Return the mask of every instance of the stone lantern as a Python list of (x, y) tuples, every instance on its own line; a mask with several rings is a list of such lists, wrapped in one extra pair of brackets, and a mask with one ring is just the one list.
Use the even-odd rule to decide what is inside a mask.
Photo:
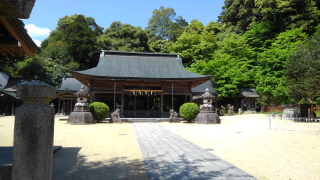
[(220, 119), (217, 113), (214, 113), (214, 108), (212, 104), (213, 101), (212, 101), (215, 97), (210, 93), (208, 88), (207, 88), (205, 93), (199, 97), (202, 99), (203, 99), (203, 104), (200, 109), (200, 113), (198, 114), (196, 118), (195, 123), (202, 124), (218, 124), (220, 123)]
[(79, 91), (75, 93), (75, 95), (77, 98), (77, 102), (73, 111), (70, 115), (68, 119), (68, 123), (73, 124), (90, 124), (95, 123), (94, 119), (90, 111), (89, 110), (89, 104), (87, 103), (88, 91), (87, 93), (84, 89), (84, 85), (82, 85), (80, 90)]

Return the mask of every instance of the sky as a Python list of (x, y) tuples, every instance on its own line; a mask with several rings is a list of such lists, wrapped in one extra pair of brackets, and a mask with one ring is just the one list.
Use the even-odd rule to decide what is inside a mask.
[(50, 34), (50, 32), (56, 28), (58, 20), (66, 15), (69, 16), (76, 14), (82, 14), (87, 17), (93, 17), (98, 25), (105, 29), (109, 27), (112, 22), (119, 21), (123, 24), (130, 24), (135, 27), (139, 26), (143, 29), (148, 26), (148, 19), (151, 18), (153, 10), (158, 9), (162, 6), (165, 8), (173, 8), (178, 16), (182, 16), (189, 24), (193, 19), (197, 19), (205, 25), (206, 25), (211, 21), (217, 21), (222, 9), (223, 4), (224, 6), (224, 0), (160, 0), (156, 1), (148, 0), (138, 0), (134, 1), (130, 0), (121, 0), (117, 1), (103, 0), (57, 0), (53, 1), (41, 0), (37, 0), (33, 8), (29, 19), (22, 19), (24, 22), (30, 36), (39, 47), (42, 41)]

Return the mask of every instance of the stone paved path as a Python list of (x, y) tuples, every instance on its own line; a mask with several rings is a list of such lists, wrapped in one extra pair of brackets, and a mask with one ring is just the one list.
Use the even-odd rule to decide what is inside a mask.
[(247, 179), (245, 180), (252, 179), (256, 180), (256, 178), (215, 155), (184, 139), (156, 123), (133, 123), (134, 130), (139, 144), (141, 153), (143, 157), (146, 170), (150, 180), (186, 180), (193, 179), (191, 180), (218, 179), (234, 179), (238, 180)]

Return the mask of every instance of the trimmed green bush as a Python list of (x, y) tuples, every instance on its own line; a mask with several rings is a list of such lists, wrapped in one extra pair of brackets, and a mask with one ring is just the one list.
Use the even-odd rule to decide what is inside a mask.
[(180, 107), (179, 112), (179, 113), (181, 117), (189, 122), (191, 122), (196, 116), (200, 111), (200, 110), (197, 104), (193, 103), (185, 103)]
[(90, 111), (93, 115), (97, 123), (98, 122), (102, 122), (107, 116), (108, 111), (109, 113), (109, 108), (105, 103), (99, 102), (94, 102), (89, 105), (89, 109)]

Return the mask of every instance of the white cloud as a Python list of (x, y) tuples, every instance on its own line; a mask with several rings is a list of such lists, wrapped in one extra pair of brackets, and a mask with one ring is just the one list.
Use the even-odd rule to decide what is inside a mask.
[(47, 37), (50, 33), (50, 29), (46, 28), (43, 28), (37, 27), (33, 24), (27, 24), (29, 25), (25, 25), (25, 27), (28, 31), (28, 33), (31, 37), (35, 37), (42, 36)]
[(109, 6), (103, 5), (104, 8), (109, 9), (113, 8), (115, 6), (111, 5)]
[(38, 40), (33, 39), (34, 43), (39, 47), (41, 46), (41, 42)]

